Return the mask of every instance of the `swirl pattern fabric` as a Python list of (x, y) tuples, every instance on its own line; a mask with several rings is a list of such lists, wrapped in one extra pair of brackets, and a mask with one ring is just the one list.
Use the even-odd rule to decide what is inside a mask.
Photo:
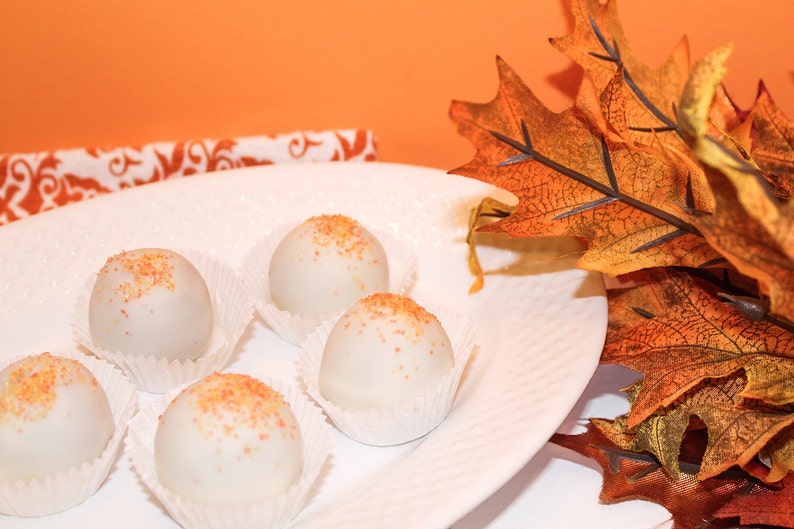
[(37, 213), (106, 193), (113, 192), (143, 184), (201, 173), (258, 165), (314, 161), (378, 161), (378, 155), (375, 137), (371, 131), (355, 129), (312, 132), (300, 131), (274, 136), (256, 136), (233, 138), (151, 143), (141, 146), (100, 149), (82, 148), (57, 150), (49, 152), (14, 154), (0, 154), (0, 225), (24, 218)]

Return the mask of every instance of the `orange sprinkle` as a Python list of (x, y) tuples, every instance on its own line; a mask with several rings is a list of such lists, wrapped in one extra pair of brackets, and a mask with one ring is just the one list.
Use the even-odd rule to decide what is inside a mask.
[[(72, 384), (85, 382), (87, 375), (86, 370), (80, 362), (66, 358), (54, 356), (46, 352), (41, 354), (25, 358), (9, 366), (10, 372), (0, 387), (0, 421), (6, 421), (13, 417), (26, 422), (31, 422), (45, 417), (54, 406), (57, 399), (57, 388)], [(92, 376), (90, 382), (93, 388), (98, 387), (98, 381)]]
[[(313, 244), (320, 248), (335, 249), (340, 256), (344, 256), (361, 261), (365, 260), (365, 252), (370, 249), (371, 240), (365, 236), (361, 226), (358, 221), (344, 215), (334, 214), (336, 215), (322, 215), (311, 217), (302, 223), (303, 233), (311, 237)], [(320, 255), (318, 250), (315, 255)], [(377, 262), (377, 258), (373, 262)]]
[(172, 291), (176, 288), (173, 279), (173, 270), (175, 265), (171, 263), (172, 253), (162, 250), (149, 250), (131, 255), (131, 252), (123, 252), (109, 257), (104, 267), (100, 270), (100, 274), (107, 274), (111, 269), (115, 271), (123, 270), (133, 275), (133, 281), (125, 281), (113, 287), (112, 290), (116, 296), (126, 302), (134, 299), (138, 299), (147, 294), (154, 287), (159, 286)]
[[(209, 436), (218, 434), (222, 437), (234, 437), (238, 428), (266, 430), (276, 427), (284, 430), (287, 426), (282, 416), (283, 411), (290, 409), (283, 396), (266, 384), (248, 375), (228, 373), (224, 374), (215, 372), (186, 390), (190, 406), (195, 409), (199, 429)], [(268, 433), (259, 433), (260, 437), (267, 437)]]
[[(362, 320), (362, 326), (367, 325), (363, 320), (378, 321), (384, 321), (397, 326), (401, 321), (404, 327), (398, 327), (391, 332), (396, 335), (415, 336), (417, 339), (423, 335), (426, 327), (434, 321), (438, 322), (436, 317), (408, 296), (392, 293), (375, 293), (361, 299), (354, 308), (349, 311), (345, 317), (350, 318), (355, 316)], [(386, 341), (385, 336), (381, 336), (382, 341)]]

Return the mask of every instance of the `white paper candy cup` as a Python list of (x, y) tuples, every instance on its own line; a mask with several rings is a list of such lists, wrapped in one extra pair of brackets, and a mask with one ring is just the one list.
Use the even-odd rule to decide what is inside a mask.
[(95, 345), (90, 335), (88, 309), (92, 289), (97, 277), (96, 272), (88, 278), (75, 304), (72, 327), (75, 340), (99, 357), (105, 359), (121, 368), (139, 389), (154, 393), (164, 393), (187, 382), (199, 379), (223, 368), (228, 361), (237, 343), (253, 316), (253, 307), (250, 296), (237, 272), (217, 259), (197, 250), (174, 249), (195, 266), (207, 284), (213, 306), (214, 326), (209, 343), (204, 353), (195, 360), (172, 361), (151, 355), (127, 354), (102, 348)]
[(186, 529), (275, 529), (284, 525), (298, 514), (309, 499), (329, 456), (331, 443), (331, 428), (321, 410), (297, 388), (290, 387), (286, 388), (277, 383), (265, 381), (271, 387), (282, 394), (291, 407), (300, 427), (303, 443), (303, 468), (300, 478), (286, 492), (257, 500), (219, 506), (203, 504), (184, 499), (161, 484), (158, 478), (154, 454), (154, 443), (159, 417), (171, 402), (187, 385), (172, 391), (161, 397), (137, 414), (130, 423), (125, 449), (141, 479), (161, 502), (173, 518)]
[(436, 316), (449, 336), (453, 350), (454, 365), (450, 372), (430, 388), (405, 402), (386, 407), (361, 410), (348, 410), (334, 404), (323, 397), (319, 390), (319, 370), (326, 341), (331, 330), (340, 316), (325, 322), (309, 335), (301, 345), (297, 362), (298, 371), (309, 395), (316, 400), (339, 430), (352, 439), (365, 444), (379, 446), (397, 445), (417, 439), (427, 434), (442, 422), (450, 410), (465, 367), (476, 344), (478, 330), (469, 320), (446, 308), (422, 304), (425, 308)]
[[(269, 285), (269, 271), (271, 258), (276, 248), (281, 241), (298, 223), (293, 223), (280, 226), (256, 243), (251, 249), (242, 264), (240, 271), (244, 282), (249, 291), (256, 309), (265, 321), (278, 336), (286, 341), (295, 345), (299, 344), (324, 321), (333, 316), (337, 310), (316, 314), (305, 313), (301, 314), (282, 310), (273, 303)], [(405, 293), (414, 281), (417, 267), (417, 259), (415, 253), (407, 246), (395, 238), (382, 233), (371, 231), (383, 247), (388, 259), (389, 271), (389, 291), (400, 294)]]
[[(107, 477), (115, 461), (129, 421), (135, 412), (137, 403), (137, 394), (134, 386), (121, 371), (109, 363), (98, 358), (85, 355), (77, 351), (57, 351), (50, 353), (54, 356), (64, 357), (79, 361), (93, 374), (107, 395), (114, 420), (115, 430), (103, 452), (95, 459), (73, 468), (52, 475), (25, 481), (11, 483), (0, 481), (0, 512), (14, 516), (31, 517), (44, 516), (64, 511), (81, 503), (95, 493)], [(0, 370), (26, 356), (0, 359)]]

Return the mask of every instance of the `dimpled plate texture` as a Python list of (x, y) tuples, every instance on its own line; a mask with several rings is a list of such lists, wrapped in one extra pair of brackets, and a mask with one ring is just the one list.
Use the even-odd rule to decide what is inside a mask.
[[(348, 214), (374, 230), (394, 235), (416, 251), (418, 262), (417, 280), (410, 292), (418, 301), (447, 306), (470, 317), (482, 331), (451, 411), (443, 423), (424, 438), (396, 447), (368, 447), (334, 432), (331, 458), (306, 508), (289, 526), (302, 529), (351, 527), (444, 529), (478, 505), (512, 477), (542, 446), (568, 414), (596, 368), (605, 335), (607, 308), (601, 277), (575, 269), (576, 243), (566, 239), (511, 240), (496, 235), (479, 237), (479, 253), (487, 274), (484, 290), (470, 296), (465, 239), (469, 211), (485, 196), (505, 193), (486, 184), (433, 169), (386, 163), (305, 163), (233, 170), (146, 185), (47, 212), (0, 228), (0, 356), (74, 347), (70, 326), (73, 303), (87, 276), (99, 269), (111, 253), (146, 246), (201, 249), (238, 268), (253, 244), (278, 225), (322, 213)], [(125, 454), (120, 457), (100, 491), (77, 507), (51, 518), (0, 517), (3, 528), (61, 527), (69, 528), (106, 526), (161, 529), (178, 527), (135, 475)], [(278, 339), (257, 315), (243, 334), (226, 369), (297, 384), (295, 364), (297, 348)], [(156, 397), (140, 391), (141, 407)]]

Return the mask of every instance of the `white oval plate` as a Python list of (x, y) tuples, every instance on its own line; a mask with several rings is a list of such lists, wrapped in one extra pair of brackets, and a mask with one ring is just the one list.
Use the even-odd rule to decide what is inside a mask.
[[(498, 237), (485, 237), (479, 252), (488, 273), (483, 291), (468, 295), (472, 278), (467, 269), (466, 227), (470, 209), (497, 189), (485, 184), (432, 169), (385, 163), (305, 163), (233, 170), (146, 185), (47, 212), (0, 228), (0, 356), (73, 347), (70, 329), (71, 308), (86, 277), (100, 268), (109, 254), (144, 246), (195, 248), (214, 254), (236, 268), (256, 241), (278, 225), (322, 213), (343, 213), (354, 217), (374, 230), (391, 233), (416, 250), (419, 271), (411, 294), (460, 311), (476, 322), (483, 331), (450, 414), (440, 426), (424, 438), (404, 445), (384, 448), (361, 445), (335, 432), (331, 462), (307, 508), (289, 526), (297, 528), (445, 529), (483, 501), (514, 475), (542, 446), (570, 411), (596, 368), (605, 335), (607, 310), (601, 277), (575, 269), (576, 244), (560, 239), (513, 241)], [(178, 527), (135, 475), (126, 456), (121, 456), (109, 477), (94, 496), (65, 513), (37, 520), (0, 516), (3, 528), (59, 527), (63, 529), (90, 527), (169, 529)], [(257, 315), (243, 335), (226, 370), (295, 382), (297, 348), (278, 339)], [(155, 396), (140, 392), (141, 407)]]

